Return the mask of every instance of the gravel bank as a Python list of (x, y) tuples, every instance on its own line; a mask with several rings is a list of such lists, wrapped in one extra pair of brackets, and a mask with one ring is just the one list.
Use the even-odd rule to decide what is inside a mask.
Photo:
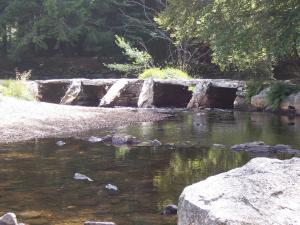
[(136, 122), (147, 122), (165, 119), (168, 115), (153, 112), (149, 110), (140, 109), (135, 111), (128, 109), (116, 109), (89, 107), (71, 106), (67, 106), (37, 102), (31, 102), (0, 96), (0, 144), (16, 142), (29, 140), (37, 138), (66, 137), (90, 130), (129, 124)]

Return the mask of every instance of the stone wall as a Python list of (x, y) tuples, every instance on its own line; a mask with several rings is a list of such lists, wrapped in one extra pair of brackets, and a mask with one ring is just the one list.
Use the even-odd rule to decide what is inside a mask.
[[(232, 109), (244, 111), (272, 111), (267, 104), (267, 88), (257, 95), (252, 97), (251, 104), (246, 101), (246, 82), (242, 81), (223, 79), (203, 79), (181, 80), (156, 80), (150, 79), (146, 81), (135, 79), (60, 79), (58, 80), (40, 80), (28, 82), (30, 88), (34, 89), (35, 93), (38, 91), (39, 100), (45, 102), (89, 106), (112, 107), (135, 107), (150, 108), (155, 107), (162, 108), (166, 107), (189, 108), (213, 108)], [(283, 100), (280, 106), (280, 112), (292, 113), (300, 116), (300, 93), (296, 93)], [(108, 104), (104, 102), (110, 98), (112, 98)], [(74, 91), (74, 85), (80, 86)]]

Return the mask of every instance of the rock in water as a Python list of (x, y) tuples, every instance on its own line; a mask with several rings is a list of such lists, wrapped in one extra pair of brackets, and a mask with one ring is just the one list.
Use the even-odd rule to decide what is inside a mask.
[(293, 225), (300, 224), (300, 159), (296, 158), (282, 161), (277, 159), (259, 158), (255, 158), (244, 166), (209, 178), (193, 185), (186, 187), (180, 197), (178, 216), (178, 225), (185, 225), (189, 224), (196, 225), (247, 225), (279, 225), (288, 224)]
[(65, 145), (66, 143), (63, 141), (57, 141), (56, 144), (57, 146), (61, 147)]
[(300, 151), (296, 149), (292, 149), (291, 146), (279, 144), (274, 146), (267, 145), (263, 142), (259, 141), (255, 141), (257, 142), (252, 142), (248, 143), (235, 145), (230, 148), (234, 151), (244, 151), (248, 152), (252, 154), (258, 155), (262, 155), (262, 154), (266, 156), (272, 154), (280, 153), (289, 154), (300, 154)]
[(155, 139), (156, 140), (151, 141), (152, 146), (161, 146), (162, 144), (159, 140)]
[(89, 137), (88, 141), (92, 143), (97, 143), (103, 141), (103, 139), (98, 137), (92, 136), (90, 137)]
[(251, 105), (254, 109), (259, 111), (264, 110), (268, 108), (268, 93), (270, 92), (270, 88), (265, 88), (267, 89), (262, 90), (259, 94), (252, 97), (251, 100)]
[(77, 180), (86, 180), (90, 182), (93, 182), (93, 180), (85, 175), (84, 174), (76, 173), (75, 173), (73, 178)]
[(194, 108), (198, 108), (202, 106), (206, 106), (208, 100), (207, 99), (207, 95), (209, 88), (213, 85), (209, 82), (202, 82), (198, 84), (197, 83), (195, 90), (194, 94), (193, 94), (192, 98), (188, 104), (187, 107), (189, 109)]
[(0, 218), (0, 225), (18, 225), (17, 219), (15, 214), (13, 213), (7, 213), (1, 217)]
[(113, 135), (112, 138), (112, 145), (117, 146), (128, 145), (132, 145), (138, 143), (138, 141), (136, 137), (129, 135), (121, 136), (117, 135)]
[(178, 207), (175, 205), (167, 205), (164, 210), (163, 213), (163, 215), (176, 215), (178, 210)]
[(105, 187), (105, 189), (107, 189), (109, 191), (113, 192), (117, 192), (119, 190), (117, 186), (111, 184), (107, 184)]
[(111, 222), (98, 222), (88, 221), (83, 224), (85, 225), (117, 225), (115, 223)]

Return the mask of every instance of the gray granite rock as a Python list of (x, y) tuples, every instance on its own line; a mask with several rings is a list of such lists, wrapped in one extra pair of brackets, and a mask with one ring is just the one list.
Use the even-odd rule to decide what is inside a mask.
[(180, 197), (178, 216), (178, 225), (272, 225), (293, 225), (300, 224), (300, 159), (296, 158), (282, 161), (277, 159), (259, 158), (255, 158), (244, 166), (215, 176), (210, 177), (205, 180), (187, 187), (184, 190)]

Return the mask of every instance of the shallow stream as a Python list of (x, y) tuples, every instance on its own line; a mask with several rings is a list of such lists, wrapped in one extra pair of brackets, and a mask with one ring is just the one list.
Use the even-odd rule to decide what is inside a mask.
[[(0, 214), (11, 211), (16, 213), (20, 221), (32, 225), (82, 225), (86, 220), (107, 221), (112, 221), (120, 225), (175, 225), (177, 218), (173, 216), (165, 216), (161, 215), (164, 206), (171, 203), (177, 204), (179, 196), (185, 186), (204, 179), (210, 176), (244, 165), (254, 156), (247, 153), (237, 153), (230, 150), (231, 145), (247, 142), (261, 140), (268, 144), (288, 144), (295, 148), (300, 150), (300, 118), (291, 118), (276, 115), (260, 113), (246, 113), (226, 111), (203, 111), (199, 112), (182, 112), (170, 120), (152, 123), (143, 123), (95, 132), (88, 134), (100, 137), (110, 133), (135, 135), (139, 140), (152, 140), (157, 139), (164, 145), (157, 147), (117, 147), (107, 146), (102, 143), (90, 143), (79, 138), (65, 139), (66, 145), (60, 147), (56, 145), (57, 139), (40, 140), (4, 146), (0, 146)], [(92, 178), (94, 182), (77, 181), (72, 178), (77, 171)], [(119, 193), (108, 193), (104, 187), (109, 183), (119, 186)], [(271, 157), (290, 158), (294, 155), (278, 155)], [(213, 144), (224, 144), (225, 148), (214, 147)]]

